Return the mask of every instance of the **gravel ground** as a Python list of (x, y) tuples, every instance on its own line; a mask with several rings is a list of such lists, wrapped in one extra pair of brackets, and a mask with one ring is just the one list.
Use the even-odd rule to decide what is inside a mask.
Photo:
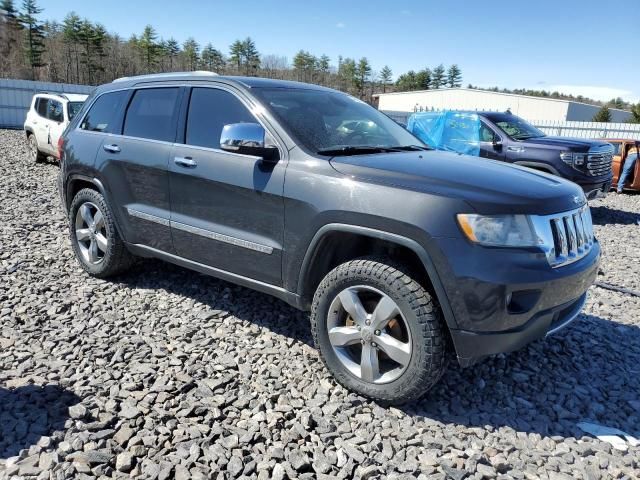
[[(586, 420), (640, 436), (640, 297), (595, 286), (582, 317), (559, 335), (512, 354), (496, 356), (464, 371), (453, 364), (443, 380), (423, 401), (398, 408), (385, 408), (338, 387), (323, 367), (311, 343), (307, 317), (281, 302), (250, 290), (158, 262), (146, 261), (135, 272), (108, 282), (86, 276), (73, 257), (55, 187), (57, 165), (30, 165), (21, 132), (0, 131), (0, 477), (77, 478), (100, 477), (178, 478), (450, 478), (559, 479), (640, 478), (640, 445), (621, 450), (582, 431), (576, 424)], [(605, 255), (599, 282), (640, 291), (640, 195), (611, 196), (593, 203), (593, 216)]]

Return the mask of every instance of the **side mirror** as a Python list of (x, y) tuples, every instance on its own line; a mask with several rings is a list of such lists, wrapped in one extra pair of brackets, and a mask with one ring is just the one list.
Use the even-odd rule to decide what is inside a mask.
[(265, 129), (259, 123), (236, 123), (225, 125), (222, 130), (220, 140), (220, 149), (227, 151), (247, 155), (258, 156), (268, 161), (278, 161), (278, 150), (276, 146), (267, 144), (265, 139), (266, 135)]
[(494, 138), (493, 142), (493, 147), (495, 151), (501, 151), (503, 146), (503, 144), (501, 140), (499, 138), (495, 137)]

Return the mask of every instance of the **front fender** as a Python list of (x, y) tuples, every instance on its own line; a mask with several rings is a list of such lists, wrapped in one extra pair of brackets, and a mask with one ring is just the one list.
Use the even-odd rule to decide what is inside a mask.
[(387, 241), (408, 248), (417, 255), (428, 274), (447, 324), (452, 330), (458, 327), (447, 295), (431, 255), (427, 251), (421, 244), (410, 238), (389, 232), (362, 226), (336, 223), (330, 223), (323, 226), (315, 233), (308, 247), (303, 260), (297, 286), (297, 293), (302, 297), (312, 266), (312, 261), (323, 237), (333, 232), (346, 232)]

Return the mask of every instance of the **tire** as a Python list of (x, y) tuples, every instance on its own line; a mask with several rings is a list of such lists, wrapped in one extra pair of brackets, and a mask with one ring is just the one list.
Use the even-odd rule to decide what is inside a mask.
[[(311, 328), (315, 344), (325, 365), (342, 386), (374, 400), (389, 404), (401, 404), (418, 399), (436, 384), (444, 372), (446, 364), (446, 338), (437, 303), (423, 287), (400, 268), (380, 259), (358, 259), (340, 265), (327, 274), (316, 290), (311, 308)], [(392, 316), (373, 314), (378, 306)], [(361, 311), (354, 300), (353, 293), (365, 311)], [(347, 309), (355, 313), (360, 320), (355, 320)], [(375, 368), (367, 365), (377, 365), (379, 377), (375, 373)], [(364, 358), (372, 358), (365, 367)], [(388, 316), (387, 323), (378, 321)]]
[(29, 134), (27, 138), (28, 145), (29, 149), (29, 156), (30, 160), (34, 163), (38, 163), (43, 162), (46, 158), (46, 156), (40, 152), (35, 134)]
[(83, 189), (76, 194), (71, 204), (68, 215), (70, 238), (74, 252), (82, 268), (94, 277), (104, 278), (125, 272), (134, 264), (134, 256), (128, 251), (115, 226), (112, 213), (103, 196), (97, 191), (90, 189)]

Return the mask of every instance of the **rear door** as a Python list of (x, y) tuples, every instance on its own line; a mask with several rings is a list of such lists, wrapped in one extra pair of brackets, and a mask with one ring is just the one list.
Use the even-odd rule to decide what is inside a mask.
[(44, 152), (48, 152), (48, 143), (49, 121), (47, 117), (48, 113), (50, 98), (40, 96), (36, 101), (35, 108), (36, 106), (36, 117), (34, 118), (33, 125), (34, 131), (39, 149)]
[(169, 222), (170, 217), (169, 188), (167, 166), (176, 133), (177, 116), (183, 91), (177, 85), (134, 89), (129, 94), (120, 133), (106, 135), (96, 157), (96, 166), (109, 189), (112, 207), (117, 208), (125, 240), (131, 243), (143, 245), (167, 252), (173, 252)]
[(175, 146), (169, 165), (172, 209), (171, 216), (172, 234), (176, 251), (182, 257), (213, 267), (274, 285), (281, 285), (281, 264), (284, 223), (284, 206), (282, 197), (286, 165), (284, 159), (274, 164), (265, 162), (257, 157), (227, 152), (220, 149), (220, 135), (224, 125), (245, 122), (261, 123), (250, 111), (250, 101), (234, 90), (224, 88), (194, 87), (191, 91), (185, 119), (184, 138)]
[(59, 100), (49, 99), (48, 104), (47, 112), (48, 126), (47, 143), (46, 147), (49, 152), (54, 155), (57, 155), (57, 142), (65, 127), (63, 103)]

